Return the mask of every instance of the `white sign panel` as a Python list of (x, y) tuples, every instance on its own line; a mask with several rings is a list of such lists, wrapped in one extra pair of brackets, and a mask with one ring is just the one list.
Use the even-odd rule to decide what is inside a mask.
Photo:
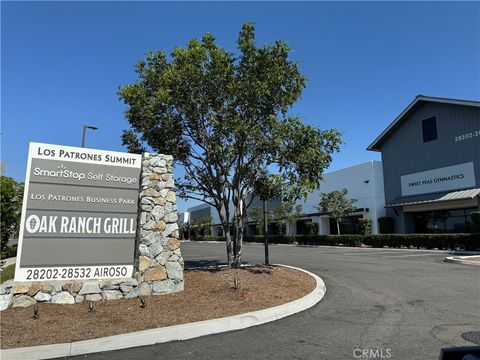
[(92, 279), (128, 277), (132, 276), (133, 268), (141, 161), (141, 155), (38, 143), (30, 143), (24, 194), (15, 277), (15, 281), (26, 281)]
[(401, 176), (401, 184), (402, 196), (404, 196), (437, 192), (475, 187), (475, 179), (473, 162), (461, 164), (432, 170)]

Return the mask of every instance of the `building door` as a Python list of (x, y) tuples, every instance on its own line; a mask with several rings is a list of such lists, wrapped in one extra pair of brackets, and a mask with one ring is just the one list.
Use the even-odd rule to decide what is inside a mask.
[(415, 233), (425, 233), (429, 232), (427, 230), (428, 217), (427, 219), (426, 213), (419, 213), (415, 215), (414, 224)]

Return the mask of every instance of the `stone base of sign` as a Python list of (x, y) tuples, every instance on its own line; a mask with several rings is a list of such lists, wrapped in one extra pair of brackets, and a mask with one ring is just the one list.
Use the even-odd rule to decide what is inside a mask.
[(135, 252), (135, 269), (133, 278), (101, 280), (81, 280), (34, 282), (16, 283), (8, 281), (0, 285), (0, 310), (10, 307), (27, 307), (39, 302), (48, 302), (58, 304), (72, 304), (87, 301), (115, 300), (123, 298), (129, 299), (144, 296), (167, 294), (183, 291), (184, 287), (184, 279), (183, 274), (184, 264), (180, 249), (179, 233), (177, 223), (178, 217), (173, 176), (173, 157), (166, 155), (152, 155), (145, 153), (143, 157), (139, 206), (138, 233)]
[(88, 301), (117, 300), (123, 298), (127, 299), (142, 296), (148, 296), (154, 294), (164, 294), (176, 292), (183, 290), (183, 281), (168, 279), (163, 282), (163, 286), (155, 286), (156, 292), (152, 291), (151, 286), (147, 283), (139, 283), (135, 278), (125, 278), (127, 279), (104, 280), (95, 280), (60, 282), (52, 282), (14, 283), (11, 280), (0, 285), (0, 311), (10, 307), (27, 307), (39, 302), (44, 302), (58, 304), (73, 304)]
[(181, 255), (178, 226), (177, 222), (178, 218), (173, 176), (173, 157), (166, 155), (150, 155), (145, 152), (142, 164), (142, 179), (140, 196), (139, 223), (140, 234), (137, 244), (137, 258), (135, 278), (140, 284), (139, 291), (143, 294), (165, 294), (183, 290), (183, 273), (184, 263)]

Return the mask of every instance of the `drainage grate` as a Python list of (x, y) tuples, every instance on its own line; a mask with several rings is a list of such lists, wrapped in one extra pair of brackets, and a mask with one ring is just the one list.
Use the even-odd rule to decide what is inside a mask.
[(480, 345), (480, 331), (468, 331), (470, 332), (466, 332), (461, 335), (462, 338), (477, 345)]

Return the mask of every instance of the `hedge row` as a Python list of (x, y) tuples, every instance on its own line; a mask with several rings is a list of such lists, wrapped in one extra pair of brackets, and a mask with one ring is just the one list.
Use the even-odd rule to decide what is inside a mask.
[[(366, 236), (360, 235), (277, 235), (269, 236), (269, 242), (275, 244), (292, 244), (297, 243), (301, 245), (316, 245), (347, 246), (352, 247), (365, 245), (377, 248), (383, 247), (398, 248), (455, 249), (480, 250), (480, 234), (379, 234)], [(249, 242), (264, 243), (264, 236), (244, 236), (244, 241)], [(202, 237), (194, 240), (205, 241), (225, 241), (225, 237)]]

